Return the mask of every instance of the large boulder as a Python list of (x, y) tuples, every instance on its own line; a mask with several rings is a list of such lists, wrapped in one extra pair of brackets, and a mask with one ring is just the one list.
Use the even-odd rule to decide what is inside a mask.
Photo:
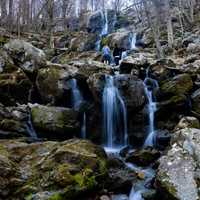
[(134, 71), (139, 71), (143, 68), (147, 68), (149, 65), (154, 63), (155, 62), (154, 59), (155, 59), (153, 54), (147, 53), (135, 53), (134, 55), (126, 57), (121, 63), (120, 66), (120, 73), (125, 74), (130, 73)]
[(77, 73), (78, 69), (72, 66), (64, 65), (49, 64), (49, 67), (45, 68), (41, 68), (38, 72), (37, 78), (36, 81), (37, 88), (41, 97), (43, 103), (50, 103), (53, 105), (65, 105), (63, 101), (67, 101), (65, 97), (65, 92), (70, 89), (68, 88), (67, 87), (67, 80), (71, 79), (76, 73)]
[(87, 141), (75, 140), (69, 140), (65, 142), (49, 142), (30, 144), (24, 143), (24, 142), (10, 141), (5, 140), (0, 142), (0, 173), (1, 177), (0, 190), (0, 195), (2, 199), (13, 200), (27, 199), (28, 200), (51, 200), (77, 199), (81, 198), (89, 191), (94, 191), (102, 188), (107, 180), (106, 157), (105, 152), (99, 147)]
[(68, 108), (56, 107), (52, 107), (37, 105), (33, 105), (31, 106), (32, 122), (34, 127), (40, 134), (42, 136), (46, 138), (61, 139), (73, 138), (74, 136), (78, 135), (80, 126), (78, 119), (78, 113), (73, 110)]
[(198, 188), (199, 190), (199, 167), (200, 159), (199, 155), (200, 147), (200, 129), (194, 129), (186, 128), (176, 132), (173, 135), (171, 147), (165, 156), (161, 157), (159, 161), (160, 164), (158, 168), (156, 180), (156, 185), (159, 192), (163, 199), (170, 200), (187, 200), (185, 199), (195, 200), (199, 199)]
[(4, 48), (7, 52), (9, 56), (13, 59), (13, 61), (17, 66), (21, 68), (26, 72), (32, 73), (40, 67), (43, 66), (45, 66), (46, 62), (46, 58), (45, 53), (41, 50), (35, 47), (31, 44), (23, 40), (15, 39), (16, 40), (11, 40), (9, 43), (5, 44)]

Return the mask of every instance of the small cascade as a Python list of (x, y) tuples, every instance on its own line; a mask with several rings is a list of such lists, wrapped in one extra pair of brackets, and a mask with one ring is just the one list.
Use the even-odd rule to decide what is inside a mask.
[(76, 110), (79, 110), (81, 104), (83, 100), (83, 98), (81, 94), (77, 84), (77, 80), (75, 79), (71, 79), (70, 81), (72, 92), (72, 101), (71, 99), (72, 103), (72, 107)]
[(130, 39), (130, 46), (131, 50), (137, 49), (136, 48), (137, 34), (135, 33), (131, 33), (130, 36), (129, 41)]
[(159, 88), (158, 83), (157, 81), (149, 77), (149, 71), (147, 68), (146, 77), (144, 83), (146, 95), (148, 99), (148, 108), (149, 122), (149, 126), (148, 135), (145, 141), (144, 146), (152, 146), (154, 145), (155, 135), (155, 113), (157, 110), (157, 108), (154, 95), (153, 92)]
[(117, 88), (114, 84), (114, 80), (112, 76), (106, 76), (106, 82), (103, 93), (103, 124), (105, 140), (105, 146), (111, 149), (116, 148), (120, 148), (128, 144), (127, 127), (127, 113), (126, 109), (125, 104)]
[(99, 51), (100, 51), (100, 45), (102, 38), (108, 34), (109, 33), (108, 28), (108, 12), (106, 8), (104, 11), (101, 11), (101, 16), (103, 20), (104, 24), (103, 25), (102, 30), (99, 36), (99, 39), (96, 43), (96, 50)]
[(32, 124), (31, 113), (28, 115), (27, 128), (27, 132), (28, 132), (30, 137), (36, 139), (38, 138), (34, 128)]
[(75, 0), (75, 13), (76, 17), (79, 17), (80, 9), (80, 0)]
[(129, 196), (129, 200), (144, 200), (142, 197), (142, 193), (141, 195), (142, 190), (141, 192), (140, 190), (136, 192), (134, 189), (134, 188), (133, 186), (131, 192)]
[(86, 134), (86, 114), (84, 111), (83, 117), (81, 131), (81, 138), (86, 139), (87, 135)]

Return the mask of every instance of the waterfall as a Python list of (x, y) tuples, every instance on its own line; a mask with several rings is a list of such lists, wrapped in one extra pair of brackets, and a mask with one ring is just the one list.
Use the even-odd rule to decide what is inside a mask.
[(38, 138), (34, 128), (32, 124), (31, 114), (29, 112), (27, 124), (26, 128), (27, 126), (27, 131), (29, 134), (31, 138), (37, 139)]
[(75, 79), (71, 79), (70, 81), (72, 92), (72, 101), (71, 99), (72, 103), (72, 107), (76, 110), (79, 110), (81, 104), (83, 100), (83, 98), (81, 94), (77, 84), (77, 80)]
[(119, 148), (123, 146), (127, 145), (128, 136), (127, 135), (127, 114), (125, 104), (117, 88), (114, 84), (114, 80), (112, 76), (106, 76), (106, 81), (103, 93), (103, 126), (104, 130), (105, 142), (106, 147), (111, 148)]
[(108, 34), (108, 12), (106, 8), (104, 11), (101, 11), (102, 19), (104, 19), (104, 24), (101, 34), (101, 36), (104, 36)]
[(137, 35), (136, 33), (131, 33), (129, 38), (130, 42), (130, 46), (131, 50), (132, 50), (136, 49), (136, 45)]
[(79, 17), (80, 9), (80, 0), (75, 0), (75, 16), (78, 17)]
[(146, 95), (148, 99), (148, 108), (149, 122), (149, 126), (148, 135), (145, 141), (144, 146), (152, 146), (154, 145), (155, 135), (155, 113), (157, 110), (157, 108), (154, 95), (153, 92), (159, 88), (157, 81), (151, 78), (149, 78), (149, 71), (147, 68), (146, 77), (144, 83)]
[(109, 33), (108, 28), (108, 12), (106, 8), (104, 11), (101, 11), (101, 17), (103, 21), (103, 25), (102, 30), (99, 36), (99, 39), (96, 43), (96, 50), (99, 51), (100, 49), (100, 45), (102, 38), (103, 37), (107, 35)]
[(84, 111), (83, 117), (81, 131), (81, 138), (86, 139), (86, 114)]

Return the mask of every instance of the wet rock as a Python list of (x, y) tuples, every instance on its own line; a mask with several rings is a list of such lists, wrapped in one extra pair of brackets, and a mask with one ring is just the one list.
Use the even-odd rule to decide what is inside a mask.
[(128, 200), (129, 199), (127, 195), (120, 194), (122, 195), (118, 194), (120, 195), (112, 195), (112, 200)]
[(152, 190), (154, 189), (150, 190), (146, 190), (148, 191), (142, 193), (142, 198), (143, 196), (144, 200), (154, 200), (156, 197), (156, 190)]
[(116, 75), (114, 78), (114, 79), (119, 90), (124, 99), (128, 112), (130, 112), (139, 111), (143, 109), (146, 103), (146, 96), (143, 81), (134, 76), (130, 75)]
[(7, 52), (9, 56), (13, 59), (13, 61), (15, 64), (26, 72), (32, 73), (40, 67), (46, 65), (46, 60), (45, 53), (41, 50), (35, 47), (29, 43), (22, 40), (14, 39), (16, 40), (11, 40), (9, 43), (5, 44), (4, 48)]
[(137, 179), (136, 173), (132, 171), (127, 169), (119, 168), (113, 169), (113, 168), (109, 170), (109, 174), (110, 180), (108, 183), (108, 186), (109, 190), (113, 191), (117, 193), (129, 193), (132, 187), (132, 182)]
[(156, 185), (159, 192), (163, 199), (169, 200), (170, 199), (184, 200), (185, 199), (197, 200), (199, 196), (198, 195), (198, 188), (195, 175), (199, 168), (199, 164), (200, 160), (199, 156), (200, 144), (200, 129), (195, 129), (185, 128), (178, 131), (173, 134), (171, 146), (169, 150), (166, 155), (162, 157), (159, 161), (160, 164), (158, 169), (156, 181)]
[(64, 139), (71, 138), (77, 135), (78, 135), (80, 126), (78, 119), (78, 113), (73, 110), (68, 108), (56, 107), (51, 107), (39, 105), (32, 105), (31, 111), (32, 117), (33, 125), (35, 128), (40, 134), (42, 136), (46, 138), (60, 139)]
[(200, 59), (196, 60), (193, 62), (186, 64), (182, 65), (181, 67), (181, 71), (184, 73), (188, 73), (192, 75), (195, 75), (200, 72), (200, 60), (198, 60)]
[(156, 136), (156, 146), (157, 148), (162, 150), (166, 148), (170, 143), (171, 136), (168, 130), (157, 130), (155, 134)]
[(40, 200), (49, 199), (77, 199), (79, 195), (92, 190), (93, 191), (98, 188), (102, 188), (103, 184), (107, 181), (106, 156), (104, 151), (99, 147), (87, 141), (75, 140), (70, 140), (61, 143), (55, 142), (48, 142), (29, 144), (21, 142), (3, 140), (0, 144), (0, 167), (1, 171), (0, 196), (4, 199), (12, 200), (15, 199), (29, 199), (31, 200), (36, 199)]
[(192, 97), (192, 109), (195, 113), (200, 114), (200, 89), (197, 90), (193, 93), (191, 97)]
[(106, 195), (104, 195), (100, 197), (100, 200), (110, 200), (110, 197)]
[(200, 128), (200, 124), (198, 119), (194, 117), (186, 116), (187, 117), (183, 117), (178, 124), (175, 129), (176, 130), (178, 130), (186, 128), (195, 128), (199, 129)]
[(137, 150), (127, 156), (126, 161), (127, 162), (133, 163), (138, 165), (141, 166), (148, 166), (157, 160), (160, 156), (160, 152), (154, 149), (148, 148), (147, 149)]

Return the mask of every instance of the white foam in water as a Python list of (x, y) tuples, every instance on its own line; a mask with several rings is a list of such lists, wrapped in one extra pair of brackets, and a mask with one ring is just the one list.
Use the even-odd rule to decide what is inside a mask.
[(134, 187), (133, 186), (131, 192), (129, 196), (129, 200), (144, 200), (142, 197), (142, 193), (141, 195), (142, 191), (138, 190), (140, 191), (135, 191)]
[(112, 76), (106, 76), (106, 81), (103, 93), (103, 126), (104, 130), (105, 144), (107, 148), (113, 149), (120, 148), (127, 145), (127, 141), (128, 137), (127, 136), (127, 114), (125, 105), (123, 100), (119, 92), (117, 87), (115, 87), (114, 82), (114, 80)]
[[(155, 113), (157, 110), (156, 102), (154, 102), (153, 94), (153, 90), (156, 89), (158, 89), (158, 84), (156, 80), (149, 78), (148, 73), (149, 73), (147, 68), (147, 73), (145, 81), (144, 79), (145, 92), (148, 99), (148, 108), (149, 122), (149, 126), (148, 135), (145, 141), (144, 146), (152, 146), (154, 145), (155, 133)], [(148, 82), (151, 82), (151, 87), (149, 87)]]
[(70, 80), (72, 92), (72, 105), (75, 110), (79, 110), (81, 104), (83, 100), (83, 98), (81, 94), (77, 84), (77, 80), (76, 79), (72, 79)]
[(80, 0), (75, 0), (75, 13), (76, 17), (79, 17), (80, 7)]
[(86, 139), (86, 113), (84, 112), (83, 116), (83, 120), (81, 130), (81, 137), (84, 139)]
[(130, 45), (131, 43), (130, 47), (131, 45), (131, 50), (137, 49), (136, 48), (136, 44), (137, 34), (135, 33), (131, 33), (130, 40)]

